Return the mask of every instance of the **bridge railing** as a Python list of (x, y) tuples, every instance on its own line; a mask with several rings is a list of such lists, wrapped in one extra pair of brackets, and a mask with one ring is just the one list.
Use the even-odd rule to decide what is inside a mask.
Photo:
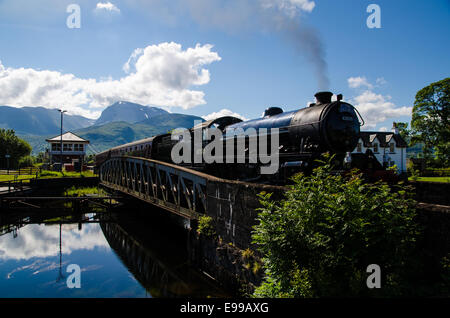
[(207, 211), (206, 186), (208, 176), (198, 172), (168, 163), (144, 158), (128, 157), (116, 157), (110, 159), (102, 164), (99, 170), (99, 177), (102, 184), (110, 188), (126, 193), (140, 199), (167, 209), (174, 213), (193, 219), (196, 219)]

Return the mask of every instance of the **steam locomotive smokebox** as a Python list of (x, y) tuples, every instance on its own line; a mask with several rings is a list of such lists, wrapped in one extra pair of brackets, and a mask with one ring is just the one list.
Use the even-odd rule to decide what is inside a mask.
[(315, 96), (317, 100), (317, 104), (326, 104), (331, 103), (331, 99), (334, 93), (326, 91), (324, 92), (319, 92), (315, 94)]

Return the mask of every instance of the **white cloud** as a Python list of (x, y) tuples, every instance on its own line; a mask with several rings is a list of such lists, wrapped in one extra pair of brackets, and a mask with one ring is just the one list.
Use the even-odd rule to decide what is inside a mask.
[(376, 79), (376, 84), (379, 86), (387, 84), (387, 81), (382, 77)]
[[(0, 236), (0, 260), (16, 260), (47, 257), (57, 255), (58, 251), (57, 247), (59, 243), (59, 225), (49, 226), (44, 226), (35, 224), (31, 224), (19, 229), (17, 238), (12, 239), (9, 235)], [(109, 248), (108, 243), (104, 237), (101, 228), (96, 224), (84, 224), (82, 230), (78, 232), (77, 225), (63, 225), (62, 238), (62, 253), (69, 254), (76, 250), (91, 250), (95, 248)]]
[(379, 124), (389, 119), (404, 116), (411, 116), (412, 112), (412, 107), (402, 106), (404, 107), (398, 107), (390, 101), (392, 96), (374, 93), (374, 88), (378, 87), (387, 83), (387, 81), (382, 77), (376, 78), (376, 85), (372, 85), (365, 77), (357, 76), (359, 77), (351, 77), (347, 79), (350, 88), (366, 88), (366, 90), (359, 95), (351, 99), (350, 102), (355, 105), (365, 121), (364, 129), (373, 129)]
[(135, 50), (124, 67), (130, 73), (116, 81), (110, 78), (100, 80), (79, 78), (72, 74), (66, 74), (56, 71), (5, 67), (0, 62), (0, 104), (14, 106), (42, 106), (52, 108), (64, 108), (75, 114), (81, 114), (91, 118), (98, 116), (101, 109), (119, 100), (125, 100), (146, 105), (151, 105), (163, 107), (181, 107), (186, 109), (205, 104), (203, 91), (189, 89), (193, 86), (206, 85), (210, 80), (210, 72), (203, 67), (221, 59), (217, 53), (212, 51), (212, 45), (203, 45), (198, 44), (193, 48), (183, 50), (180, 44), (172, 42), (148, 46), (143, 49)]
[(222, 109), (217, 112), (214, 112), (207, 115), (202, 116), (203, 119), (208, 120), (216, 119), (217, 118), (227, 116), (231, 116), (239, 118), (243, 120), (245, 120), (247, 119), (243, 116), (228, 109)]
[(98, 4), (97, 2), (96, 9), (94, 10), (99, 11), (106, 11), (120, 13), (120, 9), (115, 5), (110, 2), (104, 2), (106, 3), (99, 2)]
[(384, 78), (385, 77), (380, 77), (375, 80), (375, 85), (369, 82), (366, 77), (363, 77), (360, 76), (356, 77), (351, 77), (347, 79), (349, 87), (352, 88), (357, 88), (364, 87), (368, 89), (372, 89), (376, 87), (379, 87), (388, 83), (387, 82)]
[(373, 85), (369, 83), (366, 77), (351, 77), (347, 80), (350, 88), (358, 88), (364, 86), (370, 89), (373, 88)]
[(358, 110), (361, 114), (365, 122), (364, 128), (368, 128), (371, 129), (375, 128), (378, 123), (381, 123), (388, 119), (392, 118), (396, 118), (402, 116), (411, 116), (412, 112), (412, 107), (402, 106), (404, 107), (396, 107), (396, 105), (390, 101), (392, 97), (374, 93), (368, 89), (361, 94), (351, 99), (350, 102), (355, 105)]
[(144, 52), (145, 51), (141, 48), (138, 48), (134, 50), (127, 62), (123, 65), (123, 69), (126, 74), (130, 73), (131, 69), (131, 64), (135, 64), (137, 60)]
[(281, 11), (287, 14), (288, 16), (293, 17), (297, 15), (302, 11), (306, 12), (310, 12), (314, 9), (315, 5), (315, 1), (305, 0), (260, 0), (261, 4), (263, 8), (276, 8)]

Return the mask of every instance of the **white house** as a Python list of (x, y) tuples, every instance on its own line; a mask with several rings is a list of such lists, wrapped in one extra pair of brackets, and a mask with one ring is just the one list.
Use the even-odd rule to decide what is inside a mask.
[(352, 153), (364, 153), (369, 149), (373, 152), (380, 164), (386, 167), (396, 165), (399, 173), (406, 172), (406, 154), (407, 144), (404, 139), (400, 136), (395, 121), (391, 132), (385, 132), (363, 131), (360, 132), (360, 137), (357, 146)]

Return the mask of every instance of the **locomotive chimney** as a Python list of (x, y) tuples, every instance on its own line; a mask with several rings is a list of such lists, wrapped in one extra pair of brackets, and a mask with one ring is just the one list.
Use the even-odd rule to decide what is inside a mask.
[(316, 97), (317, 103), (318, 104), (324, 104), (331, 103), (331, 99), (333, 94), (334, 93), (326, 91), (324, 92), (319, 92), (314, 95)]

